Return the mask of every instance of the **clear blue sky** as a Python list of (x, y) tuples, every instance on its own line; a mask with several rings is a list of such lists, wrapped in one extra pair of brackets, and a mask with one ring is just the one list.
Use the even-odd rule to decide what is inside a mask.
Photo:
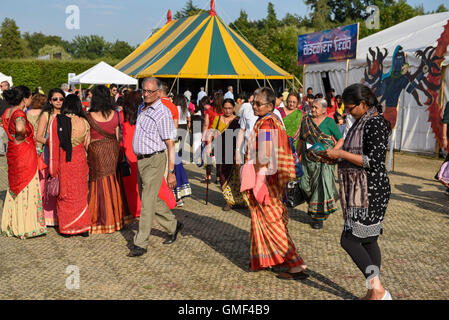
[[(118, 39), (126, 41), (132, 45), (137, 45), (144, 41), (151, 32), (153, 28), (160, 27), (165, 23), (167, 10), (171, 9), (173, 14), (185, 6), (187, 0), (52, 0), (16, 0), (8, 1), (2, 0), (0, 12), (0, 22), (6, 17), (14, 19), (22, 32), (41, 32), (48, 35), (57, 35), (66, 40), (71, 40), (77, 35), (84, 35), (97, 34), (112, 42)], [(241, 8), (248, 13), (250, 19), (257, 20), (266, 16), (268, 0), (216, 0), (216, 10), (219, 16), (227, 23), (234, 21), (239, 16)], [(279, 19), (283, 18), (287, 12), (303, 16), (309, 13), (302, 0), (271, 0), (275, 7), (276, 12)], [(77, 5), (80, 10), (80, 30), (69, 30), (64, 26), (68, 16), (65, 12), (68, 5)], [(406, 0), (412, 6), (423, 4), (426, 11), (435, 10), (441, 3), (449, 8), (449, 0)], [(193, 3), (197, 6), (206, 9), (210, 9), (210, 0), (194, 0)]]

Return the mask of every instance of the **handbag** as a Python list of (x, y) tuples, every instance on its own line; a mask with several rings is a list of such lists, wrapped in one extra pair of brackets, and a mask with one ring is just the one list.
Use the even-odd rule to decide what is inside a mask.
[(49, 176), (46, 180), (46, 195), (54, 197), (56, 197), (59, 195), (60, 191), (59, 181), (58, 176), (54, 177)]
[[(123, 178), (131, 175), (131, 171), (129, 161), (123, 149), (121, 147), (120, 149), (120, 159), (118, 163), (118, 170)], [(122, 147), (124, 145), (123, 142), (123, 135), (122, 128), (120, 122), (120, 117), (118, 112), (116, 111), (118, 116), (119, 126), (120, 135), (122, 143)]]
[(304, 194), (301, 188), (300, 187), (300, 181), (292, 181), (287, 184), (286, 205), (288, 207), (293, 208), (307, 201)]

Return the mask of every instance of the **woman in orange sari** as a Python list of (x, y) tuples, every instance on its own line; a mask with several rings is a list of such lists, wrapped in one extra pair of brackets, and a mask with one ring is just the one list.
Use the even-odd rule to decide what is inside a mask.
[(91, 228), (91, 223), (87, 200), (88, 190), (88, 181), (89, 169), (85, 149), (89, 141), (89, 126), (84, 113), (80, 99), (75, 94), (70, 94), (65, 99), (61, 109), (61, 113), (52, 120), (49, 131), (50, 165), (49, 169), (52, 177), (58, 177), (59, 181), (59, 194), (57, 200), (57, 207), (59, 226), (59, 233), (63, 236), (68, 237), (72, 235), (79, 235), (87, 237)]
[(289, 280), (304, 279), (309, 276), (305, 271), (307, 267), (301, 257), (297, 254), (296, 249), (287, 229), (288, 219), (288, 212), (283, 200), (287, 184), (291, 180), (296, 179), (294, 160), (286, 132), (279, 118), (272, 114), (275, 106), (276, 96), (271, 88), (256, 89), (253, 107), (255, 115), (259, 117), (249, 139), (245, 163), (241, 175), (241, 191), (247, 190), (251, 214), (251, 266), (252, 270), (268, 268), (273, 266), (288, 267), (288, 271), (278, 274), (278, 279)]
[(12, 107), (7, 110), (2, 117), (3, 123), (3, 127), (8, 137), (8, 143), (7, 156), (9, 188), (4, 202), (1, 227), (2, 233), (10, 237), (14, 236), (22, 239), (45, 235), (47, 231), (40, 189), (38, 171), (38, 160), (36, 150), (36, 143), (34, 137), (34, 128), (28, 120), (24, 111), (26, 107), (31, 101), (31, 92), (29, 88), (22, 86), (3, 91), (3, 96)]
[(126, 202), (126, 197), (123, 191), (120, 180), (121, 178), (117, 171), (120, 150), (119, 137), (119, 115), (114, 109), (110, 96), (109, 89), (102, 85), (97, 85), (92, 91), (92, 98), (89, 112), (86, 116), (90, 126), (90, 141), (88, 149), (89, 181), (89, 196), (88, 200), (92, 226), (91, 234), (98, 234), (113, 233), (122, 229), (127, 224), (133, 222), (133, 218), (128, 209)]

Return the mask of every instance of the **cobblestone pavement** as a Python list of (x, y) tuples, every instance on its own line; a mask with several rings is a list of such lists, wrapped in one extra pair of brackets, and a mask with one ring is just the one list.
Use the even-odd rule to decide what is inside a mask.
[[(308, 264), (311, 276), (306, 281), (283, 281), (276, 278), (274, 273), (266, 271), (250, 272), (248, 267), (250, 218), (249, 210), (221, 211), (224, 201), (217, 185), (211, 185), (209, 192), (209, 204), (205, 205), (205, 185), (199, 182), (203, 172), (194, 165), (186, 165), (194, 195), (185, 201), (185, 206), (172, 211), (185, 225), (182, 235), (173, 245), (166, 246), (162, 244), (167, 235), (158, 225), (153, 229), (147, 254), (138, 258), (127, 258), (128, 248), (137, 229), (137, 221), (120, 232), (108, 235), (92, 235), (88, 238), (63, 238), (51, 227), (47, 236), (25, 240), (0, 236), (0, 299), (249, 299), (278, 300), (355, 299), (366, 294), (364, 277), (339, 244), (342, 227), (341, 209), (332, 215), (321, 230), (315, 230), (310, 227), (305, 203), (290, 212), (289, 230), (300, 254)], [(396, 153), (394, 173), (390, 174), (392, 194), (385, 220), (384, 232), (379, 241), (382, 252), (382, 281), (395, 299), (449, 299), (448, 263), (449, 198), (444, 192), (444, 187), (432, 178), (443, 160)], [(7, 171), (5, 157), (0, 157), (0, 208), (2, 208), (7, 188)], [(80, 274), (80, 288), (71, 290), (66, 288), (66, 281), (74, 273), (65, 273), (70, 265), (78, 266)]]

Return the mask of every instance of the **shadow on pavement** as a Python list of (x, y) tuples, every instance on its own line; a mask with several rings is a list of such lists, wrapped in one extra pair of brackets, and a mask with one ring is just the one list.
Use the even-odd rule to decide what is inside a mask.
[(192, 236), (200, 240), (219, 253), (241, 269), (246, 272), (248, 271), (248, 264), (250, 260), (250, 242), (249, 231), (243, 230), (231, 224), (209, 217), (200, 215), (180, 209), (173, 210), (179, 221), (184, 222), (184, 228), (181, 233), (184, 236)]
[(419, 176), (410, 175), (410, 174), (403, 172), (393, 171), (395, 172), (391, 172), (387, 174), (390, 176), (393, 176), (406, 177), (415, 179), (420, 180), (431, 181), (433, 182), (437, 181), (433, 179), (429, 179)]
[[(311, 276), (307, 279), (300, 282), (308, 286), (313, 287), (320, 290), (320, 291), (324, 291), (344, 299), (356, 300), (360, 299), (354, 295), (350, 292), (349, 292), (321, 274), (310, 269), (307, 270), (310, 275)], [(311, 278), (313, 278), (318, 281), (312, 281)]]
[[(447, 196), (445, 195), (443, 189), (441, 192), (429, 191), (421, 191), (421, 186), (417, 185), (405, 184), (398, 185), (394, 187), (407, 195), (399, 195), (393, 192), (390, 198), (399, 201), (410, 202), (420, 208), (446, 214), (449, 214), (449, 210), (447, 205), (448, 201)], [(410, 197), (405, 196), (409, 195)]]

